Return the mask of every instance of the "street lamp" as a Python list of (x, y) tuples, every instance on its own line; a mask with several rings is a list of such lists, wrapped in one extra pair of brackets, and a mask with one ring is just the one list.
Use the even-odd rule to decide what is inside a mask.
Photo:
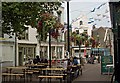
[[(100, 63), (100, 57), (99, 48), (98, 46), (98, 63)], [(98, 41), (97, 39), (98, 45), (99, 47), (99, 35), (97, 32), (97, 37)]]
[[(49, 68), (51, 68), (51, 29), (49, 29), (49, 62), (50, 60), (49, 64)], [(51, 72), (51, 71), (50, 70), (50, 72)], [(50, 80), (50, 82), (51, 82), (51, 81)]]
[(16, 61), (17, 57), (17, 33), (15, 31), (15, 66), (17, 66), (17, 59)]
[(64, 0), (67, 1), (67, 36), (68, 44), (67, 42), (68, 46), (67, 44), (67, 50), (70, 55), (70, 40), (69, 36), (70, 38), (69, 33), (69, 1), (71, 0)]

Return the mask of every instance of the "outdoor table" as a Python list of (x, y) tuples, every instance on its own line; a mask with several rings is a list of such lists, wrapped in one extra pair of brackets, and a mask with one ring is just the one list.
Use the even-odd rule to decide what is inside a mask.
[(29, 65), (25, 65), (30, 68), (34, 67), (41, 68), (45, 66), (46, 65), (40, 64), (27, 64)]
[[(24, 83), (25, 81), (26, 75), (25, 70), (29, 68), (28, 67), (20, 66), (16, 66), (18, 67), (11, 66), (13, 67), (7, 67), (5, 68), (9, 71), (7, 72), (13, 73), (11, 72), (14, 68), (15, 69), (23, 70), (24, 78)], [(11, 80), (11, 75), (10, 78)]]
[(48, 65), (48, 63), (38, 63), (38, 65)]
[(65, 71), (67, 69), (63, 68), (41, 68), (40, 70), (48, 72), (48, 71), (52, 72), (50, 71)]
[(77, 65), (73, 65), (71, 66), (73, 71), (77, 71), (76, 70), (78, 66)]
[(41, 70), (65, 70), (65, 68), (44, 68)]
[[(53, 76), (53, 77), (55, 76), (55, 77), (58, 76), (58, 77), (61, 77), (62, 76), (63, 79), (64, 76), (68, 75), (64, 73), (65, 70), (68, 70), (64, 68), (41, 68), (40, 70), (45, 71), (45, 75), (43, 75), (43, 78), (44, 76)], [(53, 72), (53, 71), (64, 71), (59, 73)], [(52, 71), (52, 72), (51, 71)], [(52, 77), (51, 78), (52, 78)]]

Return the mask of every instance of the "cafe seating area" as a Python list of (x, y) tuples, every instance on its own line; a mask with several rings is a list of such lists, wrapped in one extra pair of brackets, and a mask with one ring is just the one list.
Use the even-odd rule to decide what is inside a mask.
[[(75, 65), (70, 66), (69, 68), (64, 68), (62, 67), (62, 63), (59, 63), (59, 66), (57, 62), (57, 64), (51, 64), (51, 68), (49, 67), (49, 63), (40, 63), (38, 64), (27, 64), (23, 66), (19, 66), (15, 67), (16, 66), (8, 67), (4, 68), (6, 69), (6, 71), (2, 73), (2, 82), (5, 83), (13, 82), (17, 83), (18, 81), (20, 82), (21, 80), (21, 83), (24, 83), (22, 82), (26, 83), (30, 82), (35, 81), (39, 83), (43, 82), (44, 83), (45, 80), (47, 82), (52, 81), (56, 81), (60, 83), (63, 82), (67, 82), (65, 83), (69, 82), (70, 83), (80, 75), (82, 75), (82, 69), (81, 64)], [(70, 67), (71, 67), (72, 70), (69, 70)]]

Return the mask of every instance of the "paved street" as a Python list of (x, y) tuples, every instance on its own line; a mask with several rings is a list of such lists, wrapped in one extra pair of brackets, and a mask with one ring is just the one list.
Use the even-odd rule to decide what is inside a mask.
[(83, 68), (83, 73), (82, 77), (81, 75), (72, 82), (74, 83), (78, 82), (82, 82), (87, 83), (85, 82), (94, 83), (110, 83), (111, 77), (111, 76), (106, 75), (102, 75), (101, 72), (101, 68), (100, 64), (96, 63), (94, 64), (85, 64), (85, 66)]

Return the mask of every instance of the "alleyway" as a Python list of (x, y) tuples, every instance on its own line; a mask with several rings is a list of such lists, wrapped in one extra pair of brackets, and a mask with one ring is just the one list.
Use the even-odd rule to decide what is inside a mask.
[(100, 64), (96, 63), (94, 64), (85, 64), (85, 66), (83, 68), (83, 75), (81, 75), (73, 81), (73, 83), (77, 83), (79, 82), (82, 83), (80, 82), (84, 83), (88, 83), (86, 82), (91, 83), (110, 83), (111, 77), (112, 76), (106, 75), (102, 75), (101, 72), (101, 68)]

